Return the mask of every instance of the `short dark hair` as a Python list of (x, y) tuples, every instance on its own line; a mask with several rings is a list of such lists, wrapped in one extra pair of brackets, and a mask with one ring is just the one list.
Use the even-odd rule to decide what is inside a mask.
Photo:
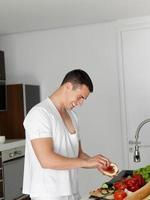
[(66, 83), (66, 82), (70, 82), (75, 86), (81, 84), (79, 85), (83, 84), (87, 86), (90, 92), (93, 92), (93, 84), (91, 79), (89, 75), (84, 71), (80, 69), (76, 69), (74, 70), (73, 70), (67, 73), (64, 78), (61, 84), (62, 85)]

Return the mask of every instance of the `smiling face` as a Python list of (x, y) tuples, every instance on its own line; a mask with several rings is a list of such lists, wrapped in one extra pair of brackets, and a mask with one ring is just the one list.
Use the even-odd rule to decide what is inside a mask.
[(90, 92), (87, 86), (83, 84), (81, 85), (77, 85), (76, 87), (74, 86), (70, 83), (68, 83), (67, 87), (66, 85), (67, 89), (66, 94), (66, 98), (65, 107), (68, 109), (72, 109), (77, 106), (82, 105), (82, 104), (84, 101), (85, 100), (86, 100), (89, 95)]

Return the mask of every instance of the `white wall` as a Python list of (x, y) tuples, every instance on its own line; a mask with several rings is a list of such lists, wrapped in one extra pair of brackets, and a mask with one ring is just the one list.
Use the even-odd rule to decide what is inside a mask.
[[(6, 64), (6, 69), (7, 83), (38, 83), (41, 87), (41, 95), (43, 99), (59, 86), (60, 83), (66, 72), (75, 68), (81, 68), (87, 71), (90, 75), (94, 83), (94, 92), (83, 106), (77, 111), (80, 119), (80, 126), (83, 149), (90, 154), (94, 154), (101, 153), (109, 157), (115, 162), (119, 164), (120, 168), (123, 168), (123, 161), (122, 145), (120, 121), (119, 91), (118, 86), (116, 50), (116, 37), (113, 23), (105, 23), (103, 24), (99, 24), (52, 30), (27, 33), (2, 36), (0, 39), (0, 49), (5, 50)], [(92, 189), (100, 185), (105, 180), (109, 180), (109, 178), (105, 177), (97, 172), (96, 170), (86, 170), (80, 169), (80, 189), (82, 194), (87, 194)]]
[(120, 71), (120, 81), (122, 109), (122, 132), (124, 136), (124, 151), (126, 155), (124, 155), (125, 162), (125, 166), (127, 166), (131, 169), (136, 169), (148, 165), (150, 162), (149, 156), (150, 148), (149, 134), (150, 130), (150, 123), (146, 124), (140, 129), (139, 138), (138, 142), (141, 142), (139, 150), (140, 152), (141, 162), (135, 162), (133, 161), (135, 145), (130, 142), (135, 142), (135, 135), (138, 125), (144, 120), (150, 117), (150, 108), (149, 110), (150, 94), (149, 90), (150, 88), (150, 81), (149, 77), (150, 71), (150, 59), (149, 55), (150, 49), (150, 16), (146, 16), (148, 17), (134, 18), (135, 19), (122, 20), (118, 23), (118, 27), (120, 38)]

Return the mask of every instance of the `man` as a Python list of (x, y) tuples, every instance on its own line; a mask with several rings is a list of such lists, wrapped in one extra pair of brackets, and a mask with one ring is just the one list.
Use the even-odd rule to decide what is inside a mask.
[(23, 193), (30, 195), (31, 199), (36, 200), (79, 200), (78, 181), (78, 168), (96, 168), (102, 172), (104, 168), (108, 167), (111, 163), (107, 158), (99, 154), (92, 157), (83, 152), (80, 139), (78, 127), (78, 120), (75, 114), (72, 110), (75, 107), (82, 104), (93, 90), (93, 85), (89, 76), (85, 71), (78, 69), (70, 71), (65, 77), (61, 85), (50, 97), (33, 107), (25, 118), (24, 125), (26, 133), (26, 142), (25, 161), (24, 172)]

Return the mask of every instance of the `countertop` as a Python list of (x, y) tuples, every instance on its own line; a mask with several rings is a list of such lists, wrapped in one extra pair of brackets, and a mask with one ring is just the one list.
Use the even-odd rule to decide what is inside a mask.
[(86, 196), (82, 196), (80, 200), (95, 200), (95, 198), (89, 198), (90, 195), (84, 195)]
[(82, 196), (80, 200), (87, 200), (89, 198), (86, 196), (83, 197)]
[(25, 139), (6, 139), (6, 140), (4, 144), (0, 144), (0, 151), (8, 150), (12, 148), (20, 147), (21, 146), (25, 146)]

